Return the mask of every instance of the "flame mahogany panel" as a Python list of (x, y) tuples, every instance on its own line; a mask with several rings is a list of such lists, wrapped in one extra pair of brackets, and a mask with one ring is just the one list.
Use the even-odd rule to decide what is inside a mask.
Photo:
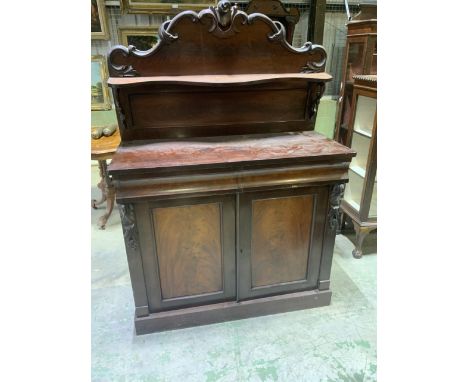
[(221, 219), (219, 203), (210, 203), (175, 207), (157, 208), (153, 209), (153, 219), (155, 232), (156, 250), (160, 276), (162, 298), (166, 299), (217, 292), (223, 290), (222, 259)]
[(252, 247), (251, 251), (252, 287), (257, 287), (302, 280), (306, 280), (309, 251), (313, 203), (313, 195), (299, 196), (256, 200), (252, 202)]

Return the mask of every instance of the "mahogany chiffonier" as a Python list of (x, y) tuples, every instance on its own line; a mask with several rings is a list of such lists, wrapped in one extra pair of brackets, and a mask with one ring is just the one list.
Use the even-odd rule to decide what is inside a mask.
[(114, 183), (120, 211), (135, 302), (135, 327), (138, 334), (328, 305), (331, 300), (330, 273), (340, 202), (354, 151), (310, 130), (325, 84), (332, 77), (323, 72), (327, 55), (322, 47), (308, 43), (298, 50), (286, 43), (284, 26), (259, 13), (248, 15), (223, 0), (216, 6), (198, 12), (184, 11), (160, 26), (158, 44), (149, 51), (141, 52), (132, 47), (116, 46), (108, 54), (109, 84), (113, 92), (122, 141), (108, 169)]

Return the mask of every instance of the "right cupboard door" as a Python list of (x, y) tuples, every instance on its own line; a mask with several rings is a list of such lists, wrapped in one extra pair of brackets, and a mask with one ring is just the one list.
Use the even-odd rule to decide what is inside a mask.
[(238, 253), (238, 296), (239, 300), (312, 289), (317, 287), (322, 247), (324, 228), (328, 203), (328, 187), (311, 187), (283, 190), (259, 192), (240, 193), (238, 229), (239, 234)]

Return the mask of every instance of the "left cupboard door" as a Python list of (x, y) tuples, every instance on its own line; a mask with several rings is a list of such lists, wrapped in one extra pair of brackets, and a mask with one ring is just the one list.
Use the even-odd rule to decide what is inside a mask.
[(154, 312), (232, 300), (236, 299), (235, 221), (235, 195), (216, 196), (135, 203), (135, 209), (141, 246), (144, 274), (150, 312)]

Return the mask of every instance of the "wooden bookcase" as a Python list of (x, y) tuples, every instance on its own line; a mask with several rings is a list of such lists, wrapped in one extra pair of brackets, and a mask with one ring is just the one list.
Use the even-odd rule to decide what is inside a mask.
[(356, 242), (353, 256), (359, 259), (362, 255), (362, 243), (367, 234), (377, 228), (377, 108), (377, 75), (354, 76), (354, 88), (352, 100), (353, 108), (351, 112), (350, 123), (347, 145), (357, 152), (350, 165), (349, 176), (349, 182), (346, 186), (343, 200), (341, 206), (341, 210), (352, 219), (356, 235)]
[(335, 126), (335, 140), (343, 144), (349, 143), (349, 127), (353, 105), (352, 100), (354, 80), (354, 75), (377, 75), (377, 7), (374, 5), (360, 5), (362, 11), (347, 23), (347, 39), (343, 64), (341, 85), (339, 98), (337, 106), (337, 114)]

